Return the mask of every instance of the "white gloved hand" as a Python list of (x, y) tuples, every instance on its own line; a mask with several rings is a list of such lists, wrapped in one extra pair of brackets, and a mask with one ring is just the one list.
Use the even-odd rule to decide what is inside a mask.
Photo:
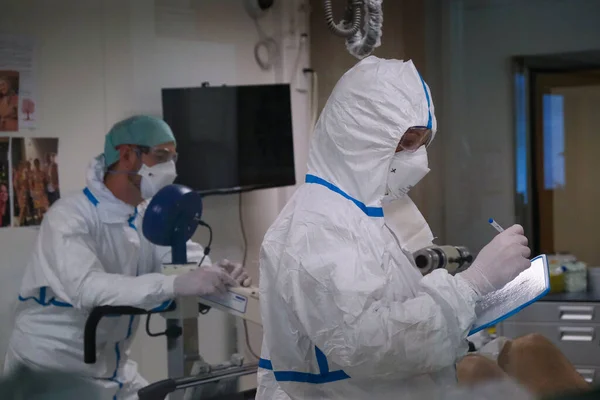
[(523, 226), (518, 225), (514, 225), (496, 236), (488, 245), (484, 247), (470, 267), (465, 271), (458, 275), (468, 282), (477, 293), (478, 295), (483, 296), (487, 294), (500, 289), (515, 278), (523, 271), (531, 265), (529, 258), (531, 254), (531, 250), (527, 247), (528, 241), (524, 234)]
[(228, 286), (238, 286), (237, 282), (222, 268), (215, 266), (207, 266), (205, 267), (200, 267), (194, 270), (178, 276), (174, 279), (174, 291), (176, 296), (194, 296), (217, 295), (225, 294)]
[(244, 287), (248, 287), (252, 284), (252, 280), (244, 267), (239, 263), (234, 263), (226, 259), (219, 262), (217, 266), (223, 269), (240, 285)]

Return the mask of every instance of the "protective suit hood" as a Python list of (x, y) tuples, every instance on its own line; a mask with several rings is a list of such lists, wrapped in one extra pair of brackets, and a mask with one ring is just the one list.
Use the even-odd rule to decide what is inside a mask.
[(357, 64), (343, 75), (333, 90), (322, 112), (315, 128), (309, 154), (308, 173), (325, 180), (366, 205), (379, 207), (381, 199), (384, 196), (389, 165), (402, 136), (409, 127), (418, 126), (429, 126), (434, 136), (437, 128), (433, 105), (429, 88), (420, 76), (412, 61), (388, 60), (370, 56)]
[(104, 184), (105, 165), (104, 156), (100, 155), (92, 160), (87, 170), (86, 179), (87, 187), (98, 201), (97, 207), (100, 219), (106, 223), (119, 223), (128, 220), (131, 216), (135, 214), (135, 207), (132, 206), (116, 198), (113, 194)]

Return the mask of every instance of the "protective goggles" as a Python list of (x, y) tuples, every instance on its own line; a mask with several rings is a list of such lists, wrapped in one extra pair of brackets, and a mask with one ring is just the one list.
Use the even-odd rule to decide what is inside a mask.
[(141, 153), (151, 156), (156, 162), (158, 164), (167, 162), (172, 161), (176, 163), (178, 158), (178, 153), (170, 150), (166, 148), (157, 147), (137, 146)]
[(432, 137), (432, 131), (430, 128), (422, 126), (415, 126), (409, 128), (402, 136), (398, 145), (395, 152), (404, 151), (414, 152), (423, 145), (427, 146), (430, 142)]

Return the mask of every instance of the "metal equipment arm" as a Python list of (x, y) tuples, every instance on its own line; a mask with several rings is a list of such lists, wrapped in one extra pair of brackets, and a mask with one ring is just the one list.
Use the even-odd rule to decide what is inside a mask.
[(258, 363), (250, 363), (246, 365), (234, 367), (220, 371), (216, 371), (198, 376), (173, 379), (168, 379), (156, 382), (139, 390), (138, 393), (139, 400), (164, 400), (168, 394), (178, 390), (182, 390), (214, 382), (225, 379), (230, 379), (252, 374), (256, 373), (258, 367)]

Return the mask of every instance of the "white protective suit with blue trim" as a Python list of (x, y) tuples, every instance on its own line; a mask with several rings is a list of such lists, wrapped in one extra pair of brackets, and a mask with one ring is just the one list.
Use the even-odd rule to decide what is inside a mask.
[(451, 384), (456, 381), (454, 364), (468, 349), (466, 336), (475, 319), (476, 294), (463, 278), (450, 276), (443, 268), (423, 277), (416, 267), (410, 253), (403, 251), (401, 238), (402, 221), (387, 222), (380, 202), (385, 194), (390, 163), (403, 133), (411, 126), (429, 126), (435, 133), (436, 121), (429, 91), (412, 62), (381, 59), (371, 56), (358, 63), (340, 79), (322, 111), (311, 142), (306, 183), (299, 188), (268, 231), (262, 245), (260, 260), (260, 295), (264, 334), (259, 373), (258, 400), (317, 399), (410, 399), (407, 389), (414, 385)]
[[(91, 163), (87, 176), (87, 188), (77, 194), (60, 199), (44, 217), (39, 234), (23, 279), (15, 319), (15, 325), (5, 360), (5, 371), (13, 370), (20, 363), (35, 369), (55, 369), (74, 373), (91, 379), (102, 391), (104, 399), (137, 399), (137, 390), (148, 384), (137, 372), (137, 364), (128, 358), (130, 344), (138, 324), (139, 317), (127, 316), (102, 318), (97, 331), (97, 362), (92, 365), (85, 364), (83, 357), (83, 337), (84, 327), (89, 311), (96, 306), (107, 305), (131, 306), (150, 310), (166, 306), (173, 297), (173, 276), (166, 276), (160, 273), (163, 260), (170, 255), (170, 249), (156, 246), (146, 240), (141, 231), (142, 214), (133, 207), (115, 198), (103, 183), (104, 162), (102, 155)], [(198, 261), (203, 255), (202, 246), (188, 241), (188, 259)]]

